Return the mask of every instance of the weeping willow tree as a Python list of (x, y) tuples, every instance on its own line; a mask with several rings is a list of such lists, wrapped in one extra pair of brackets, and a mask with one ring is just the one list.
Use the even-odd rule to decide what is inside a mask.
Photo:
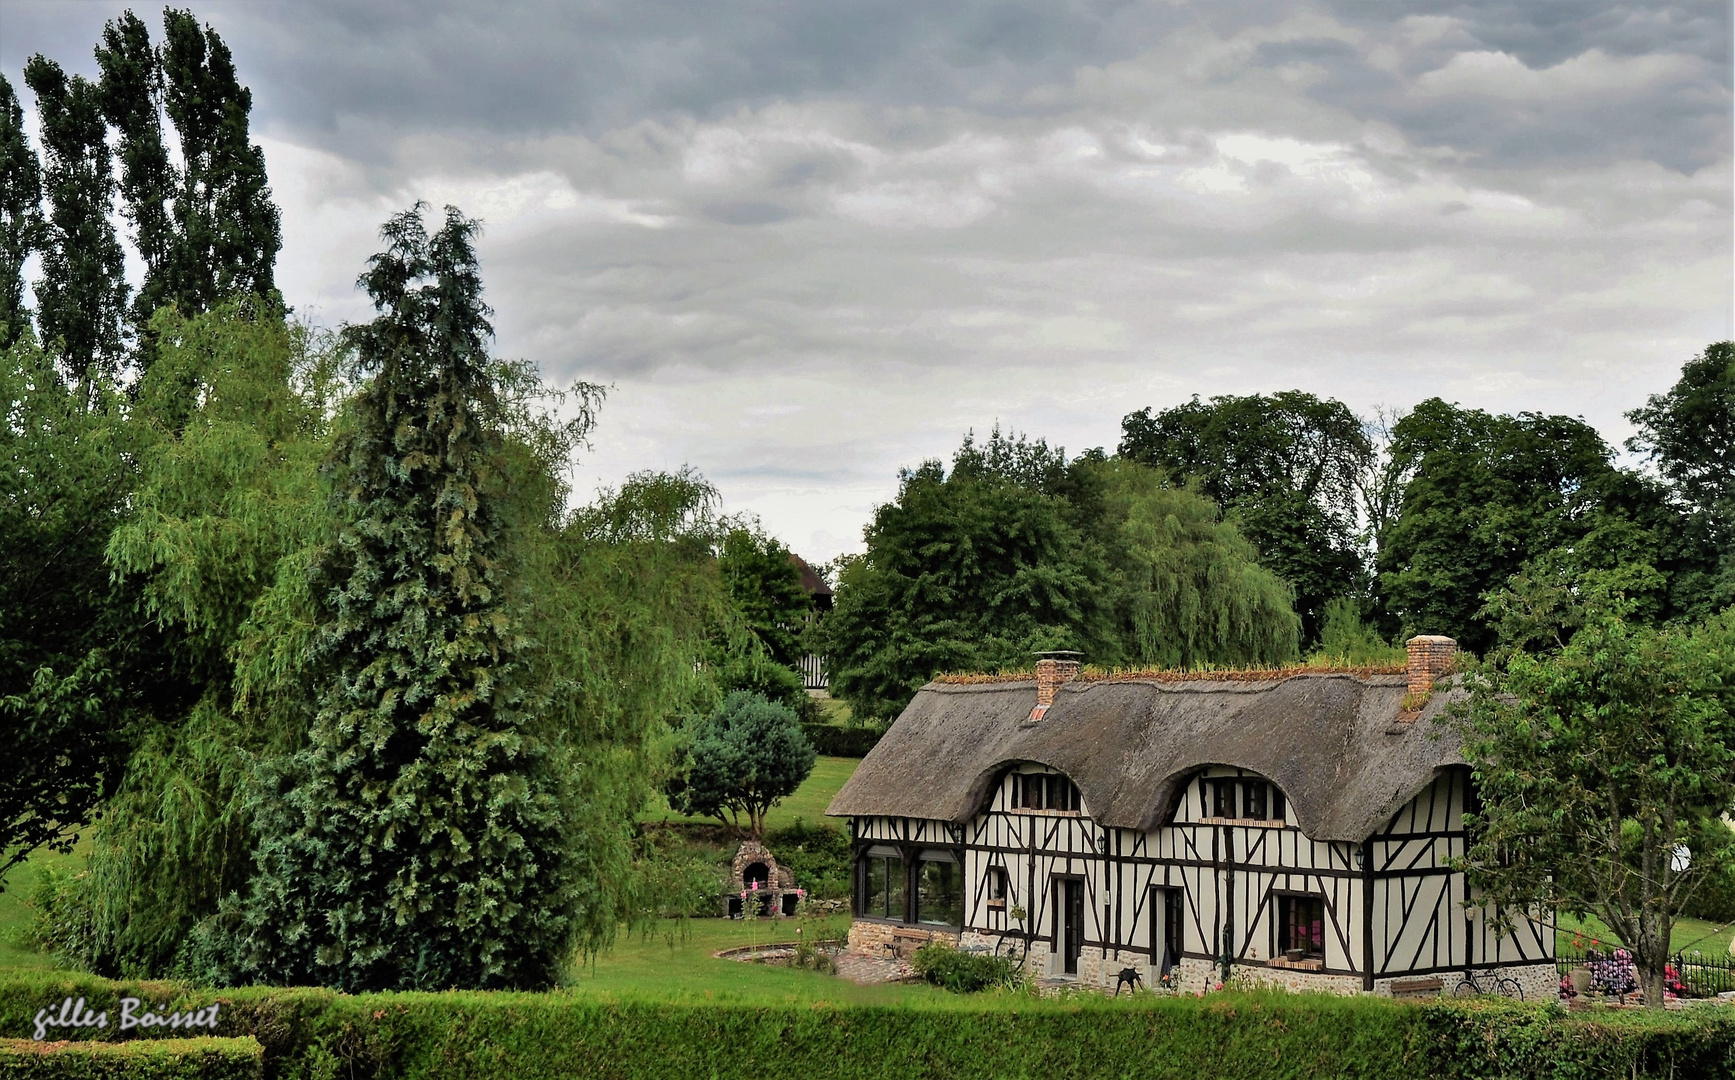
[(1257, 562), (1257, 552), (1232, 524), (1221, 521), (1215, 503), (1193, 492), (1168, 486), (1161, 472), (1125, 460), (1115, 459), (1090, 464), (1102, 486), (1103, 515), (1113, 540), (1107, 545), (1116, 580), (1113, 607), (1126, 662), (1141, 666), (1251, 665), (1287, 661), (1296, 655), (1300, 624), (1292, 606), (1292, 588)]
[(546, 652), (550, 685), (545, 716), (572, 753), (574, 796), (581, 809), (572, 821), (579, 899), (574, 916), (574, 945), (582, 956), (607, 949), (623, 925), (642, 926), (692, 883), (670, 877), (678, 868), (653, 858), (633, 819), (663, 782), (671, 747), (672, 722), (706, 708), (719, 697), (714, 665), (707, 664), (720, 634), (750, 637), (731, 606), (713, 554), (721, 531), (717, 491), (691, 470), (637, 473), (544, 533), (536, 555), (533, 623)]
[[(108, 538), (109, 565), (139, 588), (146, 617), (164, 625), (173, 644), (165, 677), (184, 687), (190, 708), (141, 718), (128, 733), (134, 744), (120, 785), (91, 834), (91, 860), (80, 881), (54, 883), (45, 897), (52, 939), (73, 960), (106, 974), (162, 974), (172, 971), (196, 924), (251, 876), (251, 836), (240, 796), (259, 756), (294, 746), (306, 728), (297, 693), (285, 693), (283, 658), (296, 654), (292, 624), (279, 593), (274, 608), (260, 606), (293, 572), (298, 556), (330, 535), (318, 467), (328, 440), (336, 383), (331, 338), (288, 322), (269, 304), (236, 301), (189, 320), (166, 308), (152, 325), (159, 342), (158, 362), (140, 384), (129, 420), (140, 475), (131, 514)], [(261, 622), (272, 623), (274, 644), (268, 655), (255, 648), (236, 679), (237, 642), (258, 639)], [(250, 685), (256, 709), (239, 710)]]

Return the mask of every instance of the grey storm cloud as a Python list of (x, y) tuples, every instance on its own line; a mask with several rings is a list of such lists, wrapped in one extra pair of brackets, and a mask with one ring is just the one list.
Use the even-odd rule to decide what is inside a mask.
[[(1339, 397), (1365, 413), (1437, 394), (1478, 407), (1580, 413), (1618, 440), (1624, 411), (1667, 386), (1685, 358), (1732, 331), (1730, 4), (1261, 2), (1157, 3), (420, 3), (250, 0), (194, 6), (235, 48), (285, 219), (280, 278), (292, 304), (328, 322), (366, 315), (352, 284), (385, 216), (417, 199), (456, 204), (487, 222), (481, 249), (502, 352), (533, 358), (554, 378), (596, 378), (616, 386), (580, 484), (614, 482), (633, 469), (693, 464), (807, 555), (851, 549), (872, 506), (893, 494), (897, 467), (948, 453), (965, 430), (1002, 422), (1077, 448), (1114, 444), (1125, 412), (1202, 395), (1300, 388)], [(88, 73), (91, 44), (121, 4), (0, 5), (0, 64), (15, 83), (25, 55), (39, 50)]]

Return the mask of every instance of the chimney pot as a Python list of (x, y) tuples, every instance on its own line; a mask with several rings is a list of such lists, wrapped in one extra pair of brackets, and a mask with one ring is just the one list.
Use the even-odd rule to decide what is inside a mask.
[(1455, 640), (1449, 637), (1433, 635), (1419, 635), (1406, 641), (1408, 692), (1414, 699), (1430, 694), (1435, 680), (1454, 671), (1457, 648)]

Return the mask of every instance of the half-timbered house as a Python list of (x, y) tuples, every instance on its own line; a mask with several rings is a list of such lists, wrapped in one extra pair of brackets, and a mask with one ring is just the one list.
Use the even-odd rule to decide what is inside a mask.
[(908, 949), (934, 936), (1019, 957), (1035, 974), (1107, 987), (1129, 966), (1148, 984), (1198, 990), (1232, 975), (1298, 987), (1386, 993), (1412, 986), (1455, 986), (1463, 972), (1498, 969), (1538, 995), (1555, 984), (1552, 933), (1536, 911), (1502, 922), (1475, 898), (1449, 860), (1465, 851), (1463, 816), (1475, 796), (1456, 732), (1441, 716), (1459, 693), (1449, 676), (1455, 646), (1449, 638), (1412, 638), (1408, 668), (1386, 672), (1303, 672), (1197, 678), (1157, 674), (1080, 679), (1076, 661), (1040, 660), (1036, 679), (938, 681), (923, 688), (841, 790), (827, 813), (848, 818), (856, 866), (851, 949), (873, 953)]

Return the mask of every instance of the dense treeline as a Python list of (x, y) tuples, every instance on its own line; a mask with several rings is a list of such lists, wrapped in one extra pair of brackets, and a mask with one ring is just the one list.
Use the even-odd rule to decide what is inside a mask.
[[(1559, 599), (1593, 583), (1619, 589), (1647, 622), (1699, 621), (1735, 602), (1735, 496), (1728, 478), (1735, 455), (1735, 359), (1726, 341), (1688, 362), (1677, 385), (1628, 414), (1640, 430), (1628, 446), (1655, 465), (1648, 471), (1617, 466), (1615, 449), (1581, 419), (1530, 413), (1501, 417), (1432, 398), (1376, 426), (1341, 404), (1298, 391), (1214, 399), (1128, 414), (1116, 456), (1094, 450), (1072, 459), (1041, 441), (994, 432), (985, 446), (966, 438), (949, 473), (935, 460), (903, 474), (897, 500), (880, 508), (865, 534), (867, 552), (841, 567), (836, 611), (827, 628), (836, 689), (864, 717), (893, 718), (923, 681), (939, 670), (1027, 666), (1039, 649), (1074, 649), (1103, 666), (1271, 663), (1311, 652), (1357, 663), (1402, 658), (1394, 644), (1418, 632), (1450, 635), (1475, 654), (1531, 645), (1576, 616), (1561, 602), (1552, 625), (1539, 625), (1536, 605), (1551, 591)], [(1525, 594), (1529, 616), (1516, 618), (1511, 588)]]
[(879, 508), (866, 532), (867, 554), (844, 565), (826, 633), (835, 690), (864, 718), (891, 719), (934, 672), (1025, 666), (1037, 650), (1082, 650), (1096, 662), (1173, 666), (1207, 662), (1277, 662), (1295, 653), (1298, 628), (1287, 585), (1257, 563), (1255, 551), (1203, 496), (1164, 485), (1161, 474), (1134, 463), (1091, 453), (1072, 460), (1041, 441), (1008, 437), (995, 430), (984, 445), (967, 438), (949, 473), (936, 461), (904, 473), (896, 501)]

